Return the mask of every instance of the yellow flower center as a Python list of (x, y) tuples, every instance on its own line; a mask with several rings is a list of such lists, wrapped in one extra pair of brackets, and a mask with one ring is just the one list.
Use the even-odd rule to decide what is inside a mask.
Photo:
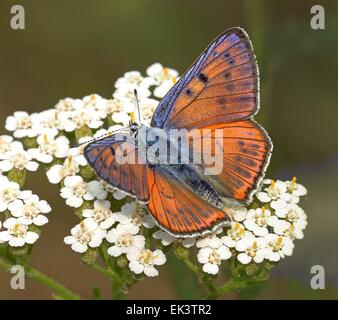
[(29, 116), (25, 116), (17, 120), (17, 127), (21, 129), (27, 129), (31, 128), (32, 124), (32, 122)]
[(26, 156), (25, 153), (19, 152), (18, 154), (17, 152), (13, 158), (11, 158), (11, 161), (14, 167), (20, 170), (23, 170), (25, 167), (28, 161)]
[(15, 223), (9, 230), (9, 233), (17, 237), (23, 238), (21, 237), (23, 237), (27, 234), (28, 226), (23, 225), (19, 223)]
[(140, 252), (139, 257), (139, 261), (145, 265), (148, 265), (153, 263), (153, 259), (152, 252), (148, 249), (144, 249)]
[(221, 264), (221, 260), (219, 255), (217, 251), (214, 248), (209, 255), (209, 258), (208, 259), (210, 263), (219, 265)]
[(37, 204), (32, 202), (33, 203), (28, 203), (24, 205), (23, 209), (24, 215), (27, 218), (33, 218), (37, 216), (40, 212), (39, 208), (38, 208)]
[(19, 193), (20, 192), (16, 189), (12, 188), (6, 188), (2, 190), (1, 194), (1, 198), (4, 202), (9, 203), (15, 200), (17, 197)]
[(121, 247), (130, 247), (133, 241), (133, 237), (132, 235), (128, 233), (125, 233), (119, 237), (117, 245)]
[(104, 207), (98, 207), (93, 210), (94, 212), (93, 216), (96, 222), (100, 223), (100, 222), (104, 221), (108, 218), (110, 217), (111, 213), (112, 212), (108, 209)]

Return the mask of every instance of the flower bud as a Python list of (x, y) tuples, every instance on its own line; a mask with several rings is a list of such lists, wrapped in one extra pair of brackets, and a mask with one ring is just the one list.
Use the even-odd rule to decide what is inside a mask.
[(92, 131), (89, 127), (84, 125), (80, 128), (75, 130), (75, 136), (77, 141), (79, 141), (81, 138), (91, 136), (93, 135)]
[(19, 187), (23, 187), (25, 183), (26, 173), (26, 169), (20, 170), (16, 168), (11, 169), (8, 174), (8, 179), (11, 181), (18, 183), (21, 186)]
[(98, 257), (98, 249), (88, 248), (88, 250), (84, 253), (81, 255), (81, 259), (84, 263), (88, 265), (94, 265)]
[(181, 259), (188, 259), (190, 254), (190, 253), (189, 249), (186, 248), (181, 245), (178, 245), (175, 249), (175, 254)]
[(125, 268), (127, 267), (129, 263), (128, 259), (124, 256), (120, 255), (122, 256), (119, 256), (116, 260), (117, 266), (120, 268)]

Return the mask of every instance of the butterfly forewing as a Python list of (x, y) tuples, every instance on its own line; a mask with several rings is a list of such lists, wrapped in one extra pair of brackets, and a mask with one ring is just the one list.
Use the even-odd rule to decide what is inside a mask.
[(209, 46), (169, 92), (160, 104), (153, 116), (152, 122), (153, 126), (168, 128), (193, 128), (222, 123), (227, 123), (252, 117), (258, 109), (258, 90), (259, 84), (257, 66), (250, 41), (245, 31), (239, 28), (234, 28), (226, 31), (213, 42)]
[(147, 201), (149, 196), (147, 182), (147, 165), (143, 164), (138, 158), (138, 152), (136, 141), (130, 136), (122, 134), (117, 134), (110, 137), (95, 141), (86, 146), (84, 153), (85, 156), (90, 165), (94, 168), (98, 176), (113, 186), (126, 192), (134, 196), (141, 201)]

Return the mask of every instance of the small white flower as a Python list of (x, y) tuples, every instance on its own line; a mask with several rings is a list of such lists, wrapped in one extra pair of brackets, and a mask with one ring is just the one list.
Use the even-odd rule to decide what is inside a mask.
[(154, 99), (146, 98), (141, 100), (140, 99), (139, 103), (142, 119), (146, 124), (150, 124), (153, 114), (159, 103), (159, 101)]
[(275, 181), (266, 179), (267, 180), (263, 180), (263, 185), (265, 185), (269, 184), (269, 186), (263, 189), (263, 191), (257, 193), (256, 196), (258, 200), (264, 203), (267, 203), (273, 200), (284, 199), (282, 200), (289, 201), (291, 197), (289, 193), (287, 193), (287, 187), (286, 183), (279, 180)]
[(0, 159), (8, 159), (9, 155), (9, 153), (12, 149), (13, 142), (14, 143), (21, 143), (19, 142), (15, 142), (13, 141), (13, 137), (8, 135), (1, 135), (0, 138)]
[(161, 64), (157, 63), (154, 64), (148, 67), (146, 72), (148, 76), (152, 77), (155, 81), (155, 83), (157, 86), (154, 90), (154, 96), (159, 98), (163, 98), (167, 92), (171, 89), (178, 79), (178, 73), (176, 70), (168, 68), (163, 67)]
[(84, 150), (86, 146), (86, 143), (92, 140), (94, 138), (92, 137), (81, 137), (78, 142), (80, 145), (77, 147), (71, 148), (68, 153), (68, 157), (69, 155), (74, 161), (76, 163), (80, 166), (85, 166), (89, 164), (84, 156)]
[(93, 180), (93, 181), (88, 182), (87, 186), (89, 191), (92, 195), (99, 200), (103, 200), (107, 198), (108, 193), (106, 189), (105, 189), (102, 181)]
[[(118, 89), (128, 89), (132, 94), (135, 88), (138, 92), (139, 95), (139, 91), (144, 91), (148, 90), (149, 86), (155, 84), (154, 80), (150, 77), (144, 77), (137, 71), (130, 71), (125, 73), (123, 77), (119, 78), (115, 83), (115, 87)], [(150, 91), (147, 95), (148, 96), (150, 95)]]
[(276, 216), (280, 218), (284, 219), (292, 223), (298, 224), (301, 229), (305, 229), (307, 224), (307, 217), (303, 209), (296, 204), (290, 203), (286, 203), (285, 206), (281, 206), (276, 208), (275, 211)]
[(155, 63), (153, 64), (147, 68), (146, 73), (149, 77), (151, 77), (155, 80), (157, 85), (167, 80), (173, 80), (177, 79), (178, 75), (178, 71), (175, 70), (170, 68), (164, 67), (159, 63)]
[(148, 249), (140, 249), (135, 247), (131, 247), (127, 254), (127, 257), (129, 261), (129, 267), (131, 271), (138, 274), (144, 273), (146, 276), (151, 277), (158, 276), (158, 272), (155, 268), (156, 265), (162, 265), (166, 262), (166, 258), (162, 251), (158, 250), (152, 251)]
[(176, 83), (171, 80), (166, 80), (154, 89), (153, 95), (158, 98), (162, 98), (168, 93), (170, 89), (171, 89), (174, 85)]
[(221, 246), (223, 244), (220, 238), (217, 237), (217, 234), (221, 233), (223, 229), (219, 228), (213, 234), (209, 234), (205, 236), (198, 239), (196, 243), (196, 247), (199, 248), (209, 247), (212, 248), (217, 248)]
[(286, 256), (291, 256), (293, 251), (294, 245), (291, 239), (286, 237), (279, 236), (275, 234), (269, 234), (265, 236), (265, 240), (267, 244), (268, 251), (265, 258), (271, 261), (275, 261), (276, 262), (285, 257)]
[(128, 228), (124, 225), (120, 224), (115, 228), (110, 230), (106, 236), (107, 242), (115, 244), (108, 249), (108, 254), (112, 256), (117, 257), (123, 254), (127, 254), (132, 248), (136, 248), (140, 250), (144, 248), (145, 242), (145, 237), (141, 235), (137, 235), (136, 233), (130, 233)]
[(50, 163), (53, 161), (53, 157), (59, 158), (63, 158), (67, 157), (69, 149), (69, 140), (64, 136), (55, 137), (53, 134), (47, 133), (38, 136), (37, 140), (39, 147), (30, 149), (28, 151), (34, 158), (41, 162), (46, 163)]
[(274, 225), (278, 219), (276, 216), (272, 216), (270, 210), (266, 209), (263, 206), (262, 208), (252, 209), (249, 210), (247, 214), (246, 219), (244, 222), (245, 227), (256, 235), (259, 236), (263, 236), (267, 234), (268, 234), (268, 227)]
[(62, 165), (58, 164), (55, 165), (50, 168), (46, 173), (48, 179), (50, 183), (55, 184), (57, 184), (61, 182), (65, 177), (70, 176), (75, 176), (80, 170), (79, 165), (74, 159), (72, 156), (68, 156)]
[(18, 112), (14, 112), (13, 116), (11, 116), (7, 117), (5, 126), (6, 130), (13, 132), (13, 134), (15, 138), (32, 137), (36, 137), (38, 133), (38, 132), (34, 126), (38, 121), (38, 114), (34, 114), (30, 115), (26, 112), (20, 111), (16, 111)]
[(287, 237), (293, 240), (296, 239), (303, 239), (304, 235), (303, 230), (305, 229), (300, 227), (300, 226), (296, 224), (292, 224), (289, 222), (285, 220), (278, 220), (274, 226), (274, 233)]
[(222, 243), (223, 243), (230, 248), (234, 248), (239, 240), (246, 238), (254, 237), (253, 233), (245, 229), (245, 227), (241, 224), (237, 222), (232, 222), (231, 225), (231, 229), (228, 230), (226, 235), (221, 238)]
[(0, 170), (3, 172), (7, 172), (15, 168), (19, 170), (23, 170), (25, 169), (29, 171), (36, 171), (38, 168), (38, 163), (32, 160), (33, 158), (28, 152), (24, 150), (23, 145), (19, 142), (15, 141), (11, 143), (10, 149), (7, 153), (2, 155), (2, 159), (4, 159), (0, 161)]
[(38, 114), (39, 120), (39, 130), (37, 130), (39, 136), (40, 135), (48, 132), (50, 134), (55, 136), (59, 133), (57, 132), (64, 130), (64, 123), (63, 118), (65, 117), (63, 113), (58, 111), (53, 108), (54, 109), (49, 109), (41, 112)]
[(294, 178), (290, 181), (286, 181), (287, 188), (287, 192), (291, 194), (291, 198), (290, 202), (293, 203), (299, 203), (300, 199), (299, 198), (306, 195), (307, 194), (307, 190), (303, 185), (296, 183), (297, 179), (296, 177), (292, 177)]
[(96, 111), (92, 108), (83, 109), (79, 108), (79, 110), (76, 110), (68, 113), (68, 118), (64, 120), (64, 128), (66, 132), (72, 132), (83, 127), (88, 127), (92, 129), (97, 129), (103, 125), (103, 121), (101, 119), (101, 113)]
[(130, 224), (132, 225), (139, 230), (139, 227), (143, 225), (144, 227), (149, 229), (155, 226), (155, 223), (153, 219), (150, 215), (145, 212), (145, 210), (144, 206), (140, 204), (136, 201), (132, 201), (123, 205), (121, 208), (121, 212), (119, 214), (119, 221), (123, 224)]
[(100, 184), (101, 183), (103, 188), (109, 193), (111, 193), (114, 199), (119, 200), (120, 200), (124, 199), (127, 195), (126, 193), (120, 190), (113, 187), (113, 186), (106, 182), (102, 180), (100, 180)]
[(83, 100), (83, 105), (80, 109), (85, 108), (92, 110), (97, 114), (100, 119), (104, 119), (107, 117), (106, 108), (107, 103), (107, 99), (104, 98), (97, 94), (93, 94), (83, 97), (82, 102)]
[(27, 243), (28, 244), (33, 244), (40, 236), (36, 233), (28, 230), (28, 226), (20, 223), (18, 219), (14, 218), (9, 218), (3, 223), (3, 227), (7, 229), (6, 231), (0, 231), (0, 242), (8, 242), (9, 245), (13, 247), (19, 247), (23, 246)]
[(111, 205), (109, 201), (103, 200), (95, 200), (94, 205), (94, 209), (84, 209), (82, 213), (83, 217), (87, 218), (91, 218), (103, 229), (109, 229), (118, 219), (118, 215), (114, 214), (110, 209)]
[(84, 200), (92, 200), (96, 197), (89, 191), (88, 187), (88, 183), (84, 182), (81, 176), (69, 176), (64, 179), (64, 183), (65, 187), (64, 187), (60, 190), (61, 192), (61, 197), (65, 199), (66, 199), (66, 204), (71, 207), (78, 208), (82, 205)]
[(219, 271), (219, 266), (223, 260), (226, 260), (230, 258), (232, 254), (231, 253), (228, 247), (222, 245), (217, 248), (204, 247), (199, 250), (197, 257), (198, 261), (204, 266), (202, 268), (204, 272), (214, 275), (218, 273)]
[(120, 112), (116, 112), (112, 115), (112, 119), (114, 122), (119, 124), (120, 123), (126, 126), (129, 124), (130, 120), (130, 117), (127, 112), (121, 111)]
[(153, 233), (153, 238), (156, 239), (161, 240), (162, 245), (167, 246), (176, 241), (182, 244), (183, 247), (188, 248), (192, 247), (195, 243), (196, 242), (196, 238), (192, 237), (186, 238), (181, 239), (173, 236), (167, 232), (163, 230), (159, 230)]
[(57, 104), (56, 104), (54, 108), (56, 109), (58, 113), (70, 112), (70, 111), (74, 110), (73, 103), (74, 105), (74, 99), (67, 97), (67, 98), (59, 100)]
[(16, 217), (18, 222), (22, 224), (27, 225), (34, 224), (38, 226), (41, 226), (48, 223), (48, 219), (43, 214), (49, 213), (52, 210), (48, 203), (44, 200), (40, 200), (37, 195), (33, 195), (29, 198), (24, 200), (17, 200), (14, 207), (13, 205), (10, 211), (11, 211), (12, 216)]
[(112, 98), (114, 99), (109, 99), (107, 102), (106, 107), (106, 111), (107, 115), (112, 115), (115, 113), (123, 111), (124, 109), (123, 101), (120, 99), (116, 97)]
[(31, 197), (32, 193), (30, 190), (22, 191), (20, 189), (19, 185), (16, 183), (8, 180), (8, 178), (4, 176), (0, 176), (0, 212), (3, 212), (8, 209), (11, 210), (15, 210), (16, 207), (18, 202), (21, 203), (21, 199), (27, 199)]
[(267, 255), (268, 251), (264, 238), (246, 238), (239, 240), (236, 245), (236, 250), (240, 252), (237, 257), (238, 260), (243, 264), (247, 264), (251, 262), (252, 260), (257, 263), (261, 263)]
[(64, 242), (69, 245), (71, 245), (72, 250), (79, 253), (83, 253), (87, 251), (88, 247), (95, 248), (100, 246), (103, 240), (106, 235), (106, 230), (99, 228), (96, 222), (92, 218), (87, 218), (82, 221), (77, 225), (71, 229), (71, 236), (64, 237)]
[(238, 208), (231, 208), (227, 209), (227, 212), (232, 219), (233, 220), (239, 222), (241, 222), (245, 220), (248, 211), (246, 207), (240, 207)]

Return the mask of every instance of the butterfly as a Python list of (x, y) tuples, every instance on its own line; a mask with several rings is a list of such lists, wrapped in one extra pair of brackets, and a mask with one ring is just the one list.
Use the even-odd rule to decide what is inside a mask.
[[(249, 37), (242, 28), (232, 28), (225, 31), (211, 43), (164, 97), (153, 114), (150, 127), (132, 121), (129, 129), (89, 143), (84, 150), (84, 156), (99, 177), (115, 187), (134, 197), (139, 201), (145, 203), (151, 215), (160, 227), (176, 237), (187, 237), (203, 235), (231, 222), (228, 208), (249, 204), (259, 188), (269, 162), (272, 151), (272, 142), (263, 128), (252, 119), (259, 109), (259, 77), (258, 68)], [(139, 151), (141, 142), (140, 132), (156, 129), (166, 132), (172, 129), (200, 130), (202, 137), (206, 128), (211, 138), (217, 130), (222, 130), (223, 136), (222, 171), (216, 175), (204, 175), (205, 163), (191, 164), (150, 163), (141, 160)], [(120, 163), (117, 158), (122, 148), (124, 156), (136, 158), (133, 163)]]

